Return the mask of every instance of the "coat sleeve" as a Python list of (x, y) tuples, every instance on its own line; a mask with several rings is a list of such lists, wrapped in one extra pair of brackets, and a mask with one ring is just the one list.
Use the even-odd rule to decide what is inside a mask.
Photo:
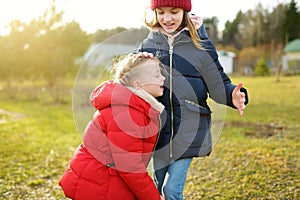
[[(143, 146), (145, 138), (143, 138), (143, 133), (147, 127), (144, 122), (145, 118), (144, 113), (135, 112), (133, 116), (132, 111), (121, 113), (118, 113), (109, 124), (108, 129), (108, 137), (113, 158), (115, 164), (115, 168), (119, 171), (120, 176), (129, 188), (135, 195), (138, 199), (149, 200), (160, 200), (160, 195), (152, 179), (147, 172), (146, 168), (148, 163), (147, 161), (143, 160), (144, 154), (150, 154), (145, 156), (147, 157), (150, 156), (152, 152), (143, 152)], [(128, 116), (128, 112), (132, 116), (135, 118)]]
[[(211, 61), (208, 65), (207, 70), (204, 69), (206, 75), (209, 74), (209, 78), (205, 78), (206, 76), (202, 76), (206, 79), (205, 81), (209, 83), (208, 86), (210, 97), (216, 101), (216, 102), (227, 105), (233, 108), (235, 108), (235, 107), (232, 102), (232, 93), (236, 85), (232, 84), (231, 80), (225, 72), (219, 60), (219, 58), (215, 47), (212, 41), (210, 40), (203, 24), (202, 24), (198, 30), (197, 31), (199, 36), (203, 41), (204, 48), (206, 49), (211, 59)], [(211, 83), (213, 82), (210, 80), (216, 80), (215, 78), (222, 80), (224, 86), (225, 92), (225, 96), (220, 95), (220, 88), (216, 88), (213, 86), (218, 84)], [(245, 104), (248, 104), (249, 99), (248, 98), (248, 94), (246, 89), (245, 88), (241, 88), (241, 92), (244, 92), (246, 100)], [(219, 72), (213, 75), (214, 70), (213, 70), (209, 72), (212, 68), (217, 69), (218, 71)], [(215, 76), (219, 76), (216, 74), (220, 74), (221, 79)], [(226, 99), (226, 102), (223, 100)]]

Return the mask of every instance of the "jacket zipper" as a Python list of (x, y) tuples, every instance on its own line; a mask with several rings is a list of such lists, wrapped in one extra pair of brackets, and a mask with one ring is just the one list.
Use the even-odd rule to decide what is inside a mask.
[(173, 156), (173, 145), (174, 127), (174, 116), (173, 103), (172, 99), (173, 93), (173, 66), (172, 62), (173, 58), (173, 44), (170, 44), (169, 42), (169, 46), (170, 64), (170, 92), (169, 96), (170, 102), (171, 122), (171, 129), (170, 146), (170, 156), (171, 160)]
[(174, 158), (173, 157), (173, 146), (174, 128), (174, 116), (173, 99), (172, 101), (173, 93), (173, 64), (172, 59), (173, 61), (173, 56), (174, 42), (175, 36), (173, 36), (173, 38), (168, 37), (167, 39), (164, 34), (162, 34), (165, 39), (166, 39), (168, 44), (169, 44), (169, 49), (170, 61), (169, 59), (170, 65), (170, 86), (170, 92), (169, 97), (170, 105), (171, 123), (171, 135), (169, 145), (170, 143), (170, 159)]

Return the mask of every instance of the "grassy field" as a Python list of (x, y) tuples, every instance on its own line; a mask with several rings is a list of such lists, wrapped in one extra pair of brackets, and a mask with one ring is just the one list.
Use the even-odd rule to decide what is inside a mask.
[[(274, 77), (261, 78), (247, 77), (232, 77), (233, 82), (243, 81), (249, 92), (250, 103), (241, 119), (236, 110), (227, 109), (225, 125), (211, 156), (199, 159), (194, 159), (188, 175), (185, 190), (185, 197), (189, 200), (205, 199), (209, 200), (214, 199), (300, 199), (300, 193), (300, 97), (300, 76), (283, 77), (280, 83), (276, 83)], [(26, 100), (23, 94), (12, 99), (7, 97), (6, 93), (3, 89), (0, 93), (0, 146), (0, 199), (66, 199), (57, 183), (81, 139), (74, 124), (71, 100), (71, 94), (62, 105), (53, 103), (45, 98), (38, 100)]]

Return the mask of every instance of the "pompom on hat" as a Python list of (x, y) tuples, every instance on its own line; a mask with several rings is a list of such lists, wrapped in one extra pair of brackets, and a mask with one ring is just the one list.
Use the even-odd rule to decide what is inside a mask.
[(151, 0), (151, 6), (150, 6), (152, 10), (154, 10), (159, 7), (170, 7), (181, 8), (189, 12), (190, 12), (192, 7), (191, 0)]

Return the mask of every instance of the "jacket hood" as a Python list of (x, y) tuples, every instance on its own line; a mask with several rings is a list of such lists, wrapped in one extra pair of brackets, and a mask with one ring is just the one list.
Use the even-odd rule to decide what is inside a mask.
[(112, 81), (106, 81), (98, 86), (92, 93), (90, 97), (90, 102), (97, 110), (101, 110), (114, 105), (118, 105), (131, 106), (138, 110), (142, 111), (148, 110), (152, 107), (153, 108), (161, 113), (165, 107), (155, 99), (155, 98), (145, 91), (141, 89), (137, 90), (131, 87), (124, 86), (119, 83)]

